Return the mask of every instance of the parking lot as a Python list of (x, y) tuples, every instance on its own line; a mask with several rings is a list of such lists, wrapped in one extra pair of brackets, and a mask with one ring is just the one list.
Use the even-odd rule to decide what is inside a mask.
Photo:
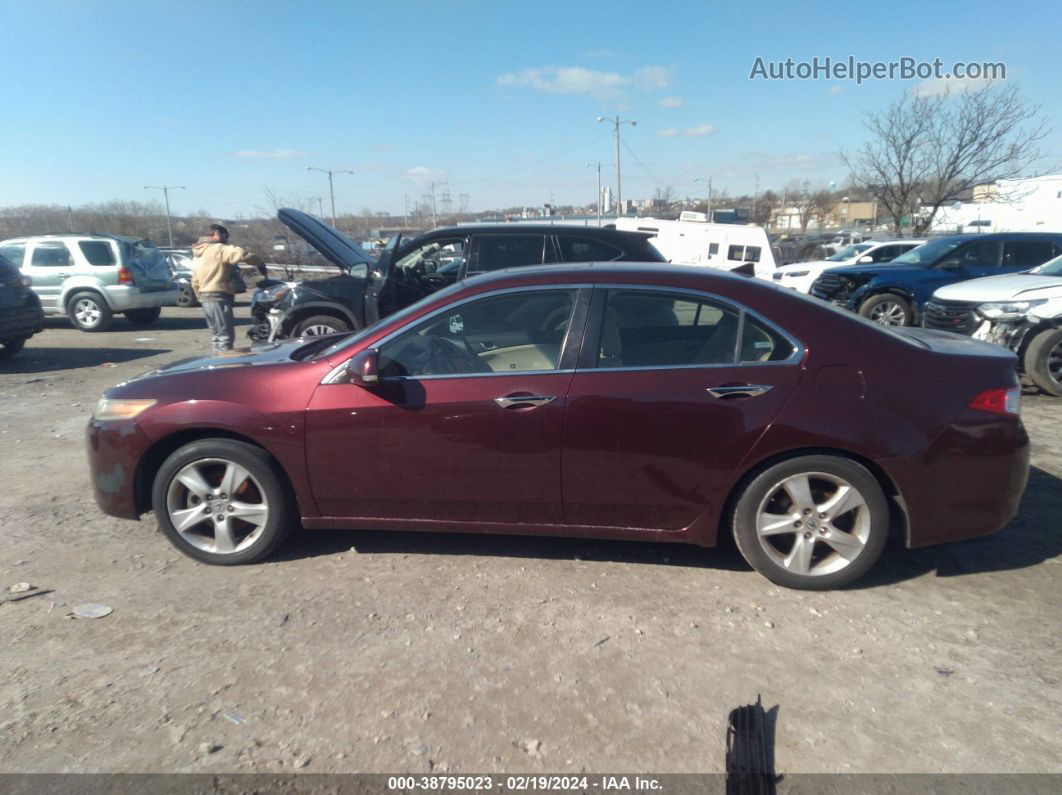
[[(984, 539), (920, 550), (891, 549), (870, 575), (845, 592), (786, 592), (750, 570), (730, 544), (716, 550), (616, 542), (346, 531), (306, 531), (264, 564), (237, 568), (208, 567), (183, 557), (158, 534), (150, 517), (138, 523), (109, 518), (96, 510), (89, 487), (82, 432), (97, 396), (117, 382), (174, 359), (208, 351), (201, 310), (167, 308), (155, 326), (137, 329), (119, 319), (106, 334), (84, 334), (55, 319), (15, 357), (0, 363), (0, 484), (0, 593), (23, 581), (48, 593), (0, 605), (0, 770), (22, 772), (109, 771), (609, 771), (722, 772), (727, 713), (759, 696), (775, 715), (775, 765), (778, 772), (1062, 772), (1057, 740), (1062, 734), (1062, 401), (1028, 394), (1022, 410), (1033, 443), (1031, 476), (1020, 514), (1004, 531)], [(75, 604), (104, 603), (114, 612), (96, 620), (70, 617)], [(370, 465), (351, 450), (350, 474)], [(247, 324), (246, 300), (236, 314)]]

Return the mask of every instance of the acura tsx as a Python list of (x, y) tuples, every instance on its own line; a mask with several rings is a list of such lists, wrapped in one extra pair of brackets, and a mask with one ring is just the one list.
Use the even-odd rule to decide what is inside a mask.
[(513, 269), (477, 276), (446, 288), (358, 332), (289, 340), (222, 356), (177, 361), (112, 388), (98, 403), (88, 429), (91, 479), (99, 506), (109, 515), (134, 519), (151, 510), (162, 532), (183, 553), (209, 564), (251, 563), (271, 554), (293, 529), (355, 528), (549, 535), (682, 542), (710, 547), (730, 533), (748, 563), (776, 584), (807, 589), (839, 588), (865, 574), (879, 558), (891, 533), (912, 547), (974, 537), (1000, 529), (1014, 516), (1027, 479), (1029, 444), (1020, 417), (1014, 354), (1000, 347), (937, 331), (885, 328), (822, 302), (757, 280), (692, 266), (607, 263)]

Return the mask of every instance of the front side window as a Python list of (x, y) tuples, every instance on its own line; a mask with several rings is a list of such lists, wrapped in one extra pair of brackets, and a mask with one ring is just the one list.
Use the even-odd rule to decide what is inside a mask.
[(543, 264), (545, 241), (545, 235), (508, 235), (488, 235), (480, 237), (476, 272), (499, 270), (507, 268)]
[(601, 262), (618, 260), (623, 257), (623, 252), (616, 247), (598, 240), (561, 235), (557, 237), (560, 245), (561, 257), (564, 262)]
[(412, 377), (432, 375), (462, 375), (556, 370), (558, 366), (564, 341), (578, 294), (576, 289), (520, 291), (493, 296), (455, 306), (421, 323), (380, 347), (379, 372), (382, 377)]
[(110, 244), (104, 241), (79, 241), (78, 245), (82, 253), (90, 264), (94, 266), (111, 266), (115, 264), (114, 252)]
[(1000, 245), (998, 241), (992, 240), (981, 240), (972, 242), (962, 247), (956, 254), (961, 265), (981, 267), (997, 267), (1000, 263)]
[(58, 242), (38, 243), (32, 252), (32, 265), (46, 267), (70, 267), (70, 254), (65, 244)]
[(899, 255), (900, 251), (899, 246), (883, 246), (873, 251), (870, 255), (875, 263), (889, 262)]
[(444, 276), (453, 275), (451, 281), (456, 280), (465, 256), (463, 237), (451, 239), (437, 239), (416, 248), (402, 256), (395, 264), (396, 271), (403, 273), (410, 271), (421, 276), (433, 273), (440, 273)]

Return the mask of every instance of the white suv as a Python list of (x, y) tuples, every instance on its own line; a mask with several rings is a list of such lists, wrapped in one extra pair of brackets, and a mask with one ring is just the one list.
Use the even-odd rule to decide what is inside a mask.
[(795, 263), (777, 268), (772, 275), (775, 283), (806, 293), (810, 292), (812, 284), (827, 269), (846, 265), (880, 263), (888, 262), (927, 241), (920, 239), (899, 239), (886, 241), (867, 241), (850, 245), (824, 260)]
[(71, 234), (15, 238), (0, 242), (0, 253), (19, 267), (22, 273), (32, 278), (32, 288), (40, 299), (45, 315), (67, 315), (76, 328), (89, 332), (103, 331), (110, 325), (115, 314), (121, 313), (134, 325), (148, 325), (160, 316), (161, 307), (175, 304), (178, 294), (165, 258), (152, 243), (120, 236)]

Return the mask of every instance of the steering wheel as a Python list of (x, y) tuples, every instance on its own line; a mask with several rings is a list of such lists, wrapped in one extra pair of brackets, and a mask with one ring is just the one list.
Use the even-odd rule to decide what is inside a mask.
[(472, 372), (483, 372), (487, 371), (485, 363), (469, 349), (446, 337), (432, 336), (430, 340), (430, 359), (433, 372), (439, 374), (454, 374)]
[(542, 322), (541, 326), (541, 330), (547, 332), (555, 332), (563, 334), (567, 327), (569, 322), (571, 311), (570, 307), (559, 307), (548, 314)]

